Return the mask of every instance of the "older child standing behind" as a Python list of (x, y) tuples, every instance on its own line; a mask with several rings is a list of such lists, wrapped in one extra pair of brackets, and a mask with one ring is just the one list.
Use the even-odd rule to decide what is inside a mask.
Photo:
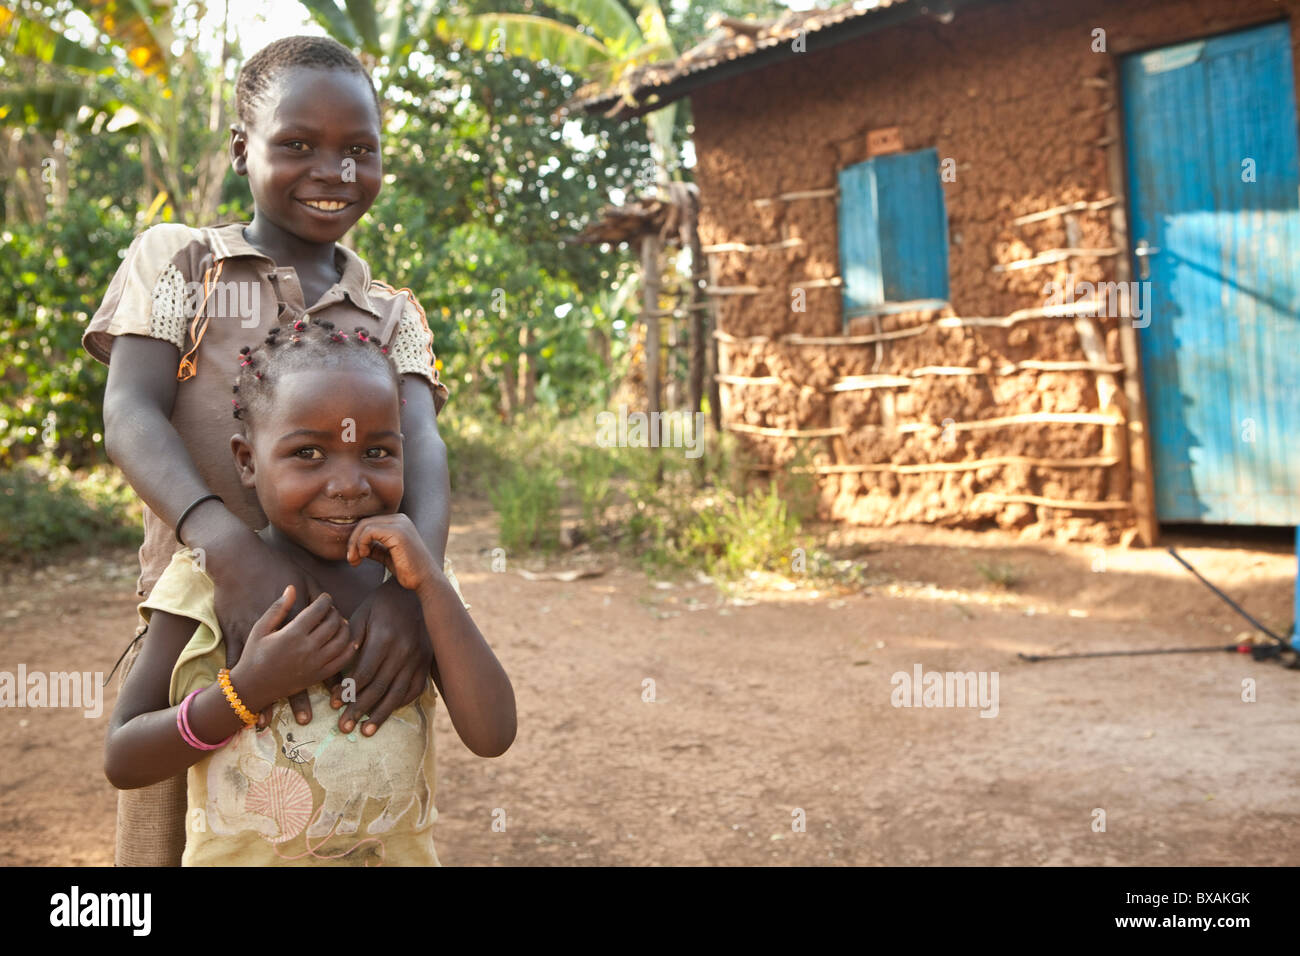
[[(401, 506), (436, 562), (444, 563), (449, 495), (445, 448), (437, 432), (436, 415), (448, 396), (435, 368), (428, 325), (414, 298), (371, 279), (367, 264), (337, 243), (373, 204), (382, 184), (378, 98), (359, 60), (334, 40), (296, 36), (272, 44), (248, 59), (237, 82), (238, 124), (231, 129), (230, 154), (234, 170), (248, 179), (255, 207), (254, 221), (196, 229), (176, 224), (157, 225), (135, 239), (85, 335), (84, 345), (96, 359), (110, 363), (105, 403), (105, 445), (147, 507), (138, 592), (146, 597), (179, 546), (192, 547), (215, 584), (216, 612), (232, 665), (260, 614), (293, 585), (297, 611), (322, 593), (313, 577), (253, 534), (267, 523), (252, 489), (242, 486), (230, 456), (231, 394), (240, 348), (258, 346), (270, 326), (327, 320), (344, 329), (362, 328), (390, 352), (399, 373), (406, 490)], [(391, 579), (368, 594), (348, 616), (352, 637), (362, 646), (352, 669), (357, 697), (339, 713), (338, 730), (372, 735), (393, 711), (416, 700), (439, 671), (417, 596)], [(185, 842), (183, 776), (119, 798), (117, 863), (121, 865), (177, 865)], [(306, 694), (290, 698), (299, 725), (313, 720)], [(332, 706), (343, 703), (336, 687)]]

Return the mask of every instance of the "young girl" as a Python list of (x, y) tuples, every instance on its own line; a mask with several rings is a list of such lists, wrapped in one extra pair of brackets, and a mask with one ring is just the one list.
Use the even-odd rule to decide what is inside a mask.
[[(387, 573), (418, 599), (438, 663), (435, 677), (458, 735), (475, 754), (489, 758), (506, 752), (516, 733), (513, 686), (464, 607), (455, 579), (444, 574), (407, 517), (397, 512), (404, 492), (398, 372), (386, 352), (362, 327), (346, 335), (328, 322), (299, 321), (271, 331), (257, 349), (244, 351), (233, 410), (245, 429), (230, 441), (241, 483), (254, 491), (269, 523), (260, 540), (320, 582), (325, 591), (292, 619), (293, 585), (260, 616), (234, 666), (226, 670), (226, 645), (215, 614), (213, 582), (188, 549), (178, 551), (140, 610), (149, 622), (149, 639), (119, 694), (106, 745), (106, 776), (119, 789), (142, 787), (188, 769), (189, 830), (184, 865), (369, 864), (438, 865), (432, 839), (434, 808), (433, 691), (395, 712), (373, 736), (341, 733), (333, 723), (325, 680), (347, 668), (358, 649), (346, 619)], [(307, 690), (316, 716), (306, 727), (292, 722), (286, 697)], [(274, 704), (269, 727), (257, 731), (255, 714)]]
[[(294, 36), (272, 43), (247, 60), (236, 84), (237, 123), (231, 129), (230, 156), (234, 171), (248, 180), (255, 211), (251, 222), (194, 228), (176, 223), (156, 224), (134, 240), (83, 340), (92, 357), (110, 363), (105, 398), (105, 448), (146, 505), (138, 593), (147, 597), (179, 544), (192, 548), (216, 585), (216, 612), (233, 663), (259, 614), (293, 584), (294, 610), (317, 598), (324, 583), (253, 534), (267, 523), (254, 494), (241, 485), (230, 459), (230, 390), (241, 347), (258, 345), (271, 325), (328, 319), (344, 329), (362, 328), (389, 351), (399, 370), (406, 495), (401, 507), (441, 567), (449, 522), (446, 452), (435, 419), (449, 394), (439, 379), (425, 315), (412, 296), (372, 279), (367, 263), (337, 243), (370, 208), (381, 189), (380, 116), (374, 87), (358, 59), (335, 40)], [(348, 616), (359, 649), (350, 699), (336, 691), (333, 718), (343, 733), (373, 734), (399, 708), (418, 700), (438, 667), (416, 595), (391, 578), (368, 593)], [(177, 865), (186, 839), (184, 777), (119, 795), (116, 863), (120, 865)], [(303, 726), (322, 717), (304, 694), (293, 699), (295, 717)], [(151, 631), (131, 647), (133, 655), (155, 638)]]

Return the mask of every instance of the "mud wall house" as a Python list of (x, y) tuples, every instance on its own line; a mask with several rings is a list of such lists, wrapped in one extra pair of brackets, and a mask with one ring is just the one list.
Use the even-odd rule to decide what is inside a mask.
[(584, 91), (577, 102), (589, 111), (630, 116), (687, 96), (693, 106), (701, 236), (708, 254), (725, 427), (740, 434), (768, 469), (788, 467), (802, 439), (814, 439), (824, 510), (836, 519), (872, 525), (915, 521), (1019, 529), (1024, 536), (1100, 542), (1155, 540), (1159, 522), (1300, 525), (1300, 326), (1297, 291), (1300, 258), (1295, 57), (1300, 0), (1087, 0), (928, 3), (883, 0), (787, 15), (763, 24), (730, 22), (675, 62), (643, 67), (627, 79), (636, 108), (609, 91)]

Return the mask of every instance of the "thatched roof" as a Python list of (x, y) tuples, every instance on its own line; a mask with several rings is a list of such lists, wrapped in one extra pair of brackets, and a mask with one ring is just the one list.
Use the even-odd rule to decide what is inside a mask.
[(615, 244), (632, 241), (656, 232), (667, 245), (681, 242), (680, 233), (684, 225), (690, 226), (698, 200), (698, 189), (692, 184), (675, 182), (668, 185), (665, 196), (645, 195), (623, 205), (608, 205), (602, 208), (599, 219), (586, 227), (582, 232), (566, 241), (573, 243), (607, 243)]
[(615, 244), (636, 239), (646, 234), (662, 232), (669, 213), (670, 204), (655, 197), (643, 197), (621, 206), (609, 205), (602, 208), (599, 219), (589, 225), (580, 233), (567, 241), (575, 243), (597, 243), (606, 242)]

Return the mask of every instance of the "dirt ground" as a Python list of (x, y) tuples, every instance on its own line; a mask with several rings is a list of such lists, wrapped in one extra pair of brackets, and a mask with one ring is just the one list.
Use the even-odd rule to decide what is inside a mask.
[[(457, 739), (444, 710), (438, 712), (438, 853), (447, 865), (1296, 864), (1300, 859), (1295, 803), (1300, 787), (1300, 672), (1226, 653), (1026, 663), (1015, 655), (1229, 643), (1249, 627), (1162, 551), (1019, 543), (1011, 535), (905, 527), (845, 534), (833, 543), (859, 550), (872, 582), (865, 593), (838, 595), (799, 587), (728, 598), (707, 582), (657, 582), (623, 561), (599, 576), (567, 583), (525, 580), (508, 559), (505, 572), (492, 571), (493, 515), (481, 503), (457, 502), (449, 551), (476, 619), (513, 680), (518, 702), (519, 738), (501, 759), (477, 759)], [(116, 793), (102, 776), (102, 743), (115, 688), (110, 684), (102, 717), (65, 709), (0, 710), (0, 864), (110, 864)], [(0, 670), (109, 670), (133, 632), (134, 553), (124, 551), (59, 563), (0, 581)], [(1276, 632), (1289, 627), (1295, 562), (1287, 536), (1235, 537), (1172, 535), (1183, 555)], [(894, 707), (891, 674), (923, 670), (998, 672), (998, 715), (987, 720), (974, 708)], [(1244, 678), (1255, 680), (1256, 702), (1242, 702)]]

